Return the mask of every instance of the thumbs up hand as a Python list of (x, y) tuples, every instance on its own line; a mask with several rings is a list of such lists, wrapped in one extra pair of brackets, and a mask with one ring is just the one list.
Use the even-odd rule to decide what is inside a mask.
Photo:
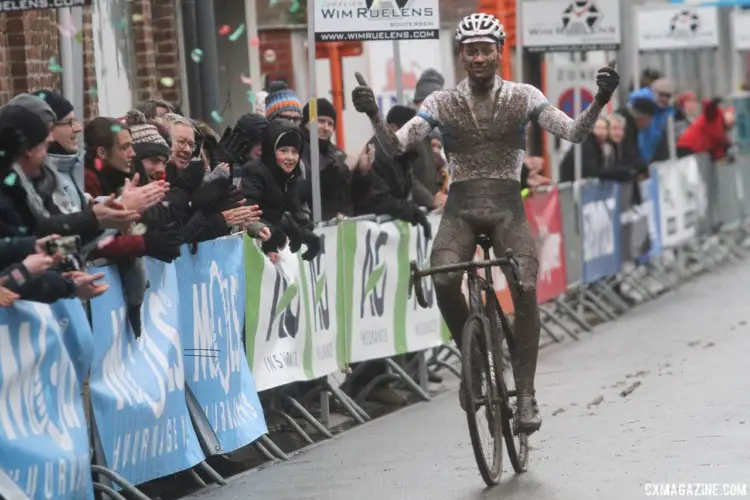
[(606, 66), (600, 69), (597, 74), (596, 81), (598, 87), (598, 91), (595, 100), (601, 106), (606, 105), (610, 100), (614, 92), (618, 88), (620, 77), (615, 68), (616, 62), (614, 59)]
[(352, 100), (356, 110), (361, 113), (366, 113), (370, 119), (378, 115), (379, 109), (372, 90), (359, 72), (356, 72), (355, 76), (359, 85), (352, 90)]

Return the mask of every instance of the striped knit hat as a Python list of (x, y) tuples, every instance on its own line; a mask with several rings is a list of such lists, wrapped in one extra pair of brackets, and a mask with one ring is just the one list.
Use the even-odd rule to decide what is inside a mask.
[(288, 112), (296, 112), (302, 115), (303, 107), (301, 102), (297, 96), (288, 86), (284, 81), (276, 81), (271, 83), (268, 94), (265, 100), (265, 108), (266, 118), (270, 121), (278, 117), (281, 113)]
[(169, 158), (171, 152), (166, 140), (162, 137), (155, 125), (151, 124), (143, 113), (136, 109), (132, 109), (127, 113), (125, 122), (130, 129), (133, 143), (133, 148), (139, 160), (145, 158), (159, 156)]

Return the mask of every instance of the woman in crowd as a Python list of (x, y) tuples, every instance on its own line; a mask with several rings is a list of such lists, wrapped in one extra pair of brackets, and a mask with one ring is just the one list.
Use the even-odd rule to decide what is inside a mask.
[[(595, 124), (591, 133), (581, 144), (582, 171), (581, 178), (594, 178), (599, 176), (604, 164), (608, 138), (608, 123), (605, 118), (600, 117)], [(559, 182), (571, 182), (575, 180), (575, 146), (571, 146), (566, 153), (560, 165), (560, 177)]]

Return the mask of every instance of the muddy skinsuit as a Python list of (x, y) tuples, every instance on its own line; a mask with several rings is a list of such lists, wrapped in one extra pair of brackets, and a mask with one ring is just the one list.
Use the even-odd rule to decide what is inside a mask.
[[(581, 142), (590, 132), (603, 107), (593, 102), (575, 121), (550, 104), (541, 92), (531, 85), (514, 83), (495, 76), (494, 87), (483, 95), (474, 95), (466, 79), (454, 89), (434, 92), (423, 103), (417, 115), (394, 135), (377, 117), (373, 120), (377, 135), (393, 152), (401, 152), (409, 145), (424, 138), (436, 126), (442, 131), (445, 150), (453, 178), (441, 223), (433, 245), (430, 266), (439, 266), (472, 260), (475, 254), (477, 234), (485, 233), (492, 239), (495, 255), (503, 255), (506, 249), (511, 248), (519, 259), (523, 290), (513, 296), (516, 315), (515, 328), (518, 339), (518, 394), (533, 395), (540, 329), (536, 290), (538, 263), (535, 244), (525, 214), (521, 196), (520, 177), (525, 150), (522, 132), (529, 121), (536, 121), (544, 129), (556, 136), (572, 142)], [(461, 333), (468, 314), (468, 308), (461, 290), (462, 272), (435, 275), (434, 282), (439, 308), (457, 344), (461, 347)], [(541, 424), (533, 401), (521, 409), (520, 420), (533, 432)]]

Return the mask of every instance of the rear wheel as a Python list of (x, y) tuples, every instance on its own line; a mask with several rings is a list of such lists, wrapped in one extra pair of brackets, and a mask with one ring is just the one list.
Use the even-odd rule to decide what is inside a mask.
[(480, 314), (472, 314), (464, 325), (462, 340), (462, 405), (466, 412), (469, 431), (476, 460), (480, 473), (489, 487), (499, 482), (502, 471), (502, 416), (495, 364), (491, 350), (486, 349), (493, 344), (489, 336), (491, 331), (488, 319)]

